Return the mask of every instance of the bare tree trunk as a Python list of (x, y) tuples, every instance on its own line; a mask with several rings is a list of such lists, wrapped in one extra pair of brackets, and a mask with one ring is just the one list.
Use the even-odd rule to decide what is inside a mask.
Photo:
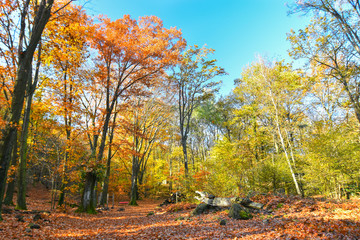
[(277, 131), (279, 136), (282, 147), (285, 154), (285, 157), (287, 162), (295, 185), (296, 191), (298, 195), (302, 195), (299, 185), (294, 172), (293, 169), (293, 167), (290, 160), (287, 149), (286, 148), (282, 133), (280, 128), (278, 112), (277, 106), (273, 97), (271, 89), (270, 90), (270, 94), (271, 100), (273, 104), (275, 111), (275, 119)]
[[(15, 189), (16, 172), (14, 170), (11, 176), (8, 176), (11, 178), (7, 186), (6, 195), (5, 199), (4, 200), (4, 204), (10, 206), (10, 205), (14, 205), (13, 198), (14, 193)], [(11, 165), (14, 167), (16, 166), (17, 160), (17, 141), (15, 141), (15, 145), (13, 151), (12, 161)]]
[(138, 195), (138, 161), (137, 156), (133, 156), (133, 163), (132, 170), (131, 183), (130, 200), (129, 205), (137, 205)]
[(105, 205), (107, 202), (108, 190), (109, 186), (110, 172), (111, 168), (112, 150), (112, 144), (114, 135), (115, 125), (117, 114), (118, 113), (115, 113), (113, 119), (113, 126), (112, 126), (109, 138), (108, 154), (107, 159), (106, 169), (105, 178), (103, 184), (103, 186), (101, 196), (100, 205), (105, 206)]
[(86, 172), (85, 180), (85, 184), (83, 193), (82, 197), (82, 201), (80, 209), (81, 212), (94, 213), (96, 213), (95, 207), (93, 199), (95, 198), (96, 199), (95, 193), (94, 189), (95, 191), (96, 178), (97, 178), (96, 174), (93, 169), (92, 171)]
[(35, 92), (37, 86), (39, 74), (39, 70), (41, 62), (41, 43), (40, 41), (38, 51), (38, 57), (36, 65), (36, 69), (35, 73), (34, 80), (32, 78), (32, 74), (30, 74), (27, 89), (26, 107), (23, 119), (23, 123), (20, 142), (20, 154), (18, 174), (18, 183), (17, 204), (16, 209), (21, 209), (25, 210), (27, 208), (26, 205), (26, 172), (27, 152), (28, 146), (27, 142), (28, 136), (28, 131), (30, 119), (31, 109), (33, 96)]

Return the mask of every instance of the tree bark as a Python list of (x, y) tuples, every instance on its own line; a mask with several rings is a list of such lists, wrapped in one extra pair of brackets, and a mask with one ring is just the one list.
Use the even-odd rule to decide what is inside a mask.
[(27, 208), (26, 205), (26, 172), (27, 152), (28, 146), (27, 142), (28, 136), (28, 130), (30, 119), (32, 101), (35, 90), (36, 89), (39, 75), (39, 70), (41, 62), (41, 42), (39, 42), (38, 57), (36, 65), (36, 70), (34, 78), (34, 81), (32, 81), (32, 70), (28, 80), (26, 104), (25, 113), (24, 113), (22, 130), (21, 134), (20, 143), (20, 154), (18, 174), (18, 183), (17, 204), (16, 209), (20, 209), (24, 210)]
[(129, 205), (137, 205), (138, 195), (138, 170), (139, 172), (138, 161), (137, 156), (133, 156), (132, 173), (131, 179), (131, 183), (130, 200)]
[[(16, 175), (15, 170), (11, 176), (10, 175), (11, 179), (9, 183), (8, 183), (6, 192), (6, 196), (4, 200), (4, 204), (10, 206), (10, 205), (14, 205), (13, 198), (14, 193), (15, 189), (15, 183)], [(16, 166), (17, 160), (17, 141), (15, 141), (15, 145), (13, 151), (12, 162), (11, 164), (14, 168)]]
[(101, 196), (100, 205), (104, 206), (107, 204), (108, 194), (109, 183), (111, 166), (112, 152), (112, 144), (114, 135), (116, 116), (117, 115), (116, 113), (114, 114), (113, 125), (110, 134), (109, 139), (109, 143), (107, 160), (105, 178), (103, 184), (103, 186)]
[(96, 213), (95, 207), (96, 207), (93, 200), (94, 198), (96, 199), (95, 193), (94, 189), (95, 190), (96, 179), (97, 179), (96, 173), (93, 169), (92, 171), (86, 172), (85, 180), (85, 184), (83, 193), (82, 198), (82, 203), (80, 208), (80, 212), (95, 213)]

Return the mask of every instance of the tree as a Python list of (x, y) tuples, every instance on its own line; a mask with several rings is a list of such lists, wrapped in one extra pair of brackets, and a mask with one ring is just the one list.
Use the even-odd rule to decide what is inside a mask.
[(133, 119), (129, 129), (133, 137), (131, 149), (132, 155), (132, 171), (131, 178), (130, 205), (137, 205), (136, 201), (139, 197), (138, 184), (143, 184), (143, 178), (147, 165), (148, 160), (155, 144), (161, 135), (162, 129), (168, 120), (167, 117), (170, 108), (154, 97), (149, 99), (139, 98), (136, 101), (131, 115)]
[(189, 172), (187, 142), (190, 129), (190, 122), (194, 111), (202, 101), (212, 96), (215, 93), (220, 82), (211, 81), (214, 77), (225, 74), (224, 69), (216, 65), (216, 60), (207, 60), (208, 55), (215, 51), (204, 47), (200, 49), (197, 45), (190, 47), (184, 54), (183, 59), (179, 67), (178, 71), (173, 73), (171, 77), (176, 83), (178, 91), (178, 103), (179, 125), (181, 137), (181, 144), (183, 151), (185, 174), (187, 176)]
[(50, 75), (44, 83), (49, 88), (48, 97), (52, 99), (54, 114), (62, 119), (66, 141), (65, 152), (63, 163), (63, 174), (58, 205), (64, 204), (67, 187), (68, 177), (68, 166), (74, 159), (74, 151), (73, 147), (75, 140), (78, 136), (81, 122), (79, 118), (73, 117), (80, 113), (80, 102), (79, 97), (83, 87), (82, 80), (82, 71), (88, 55), (88, 49), (86, 44), (88, 31), (91, 24), (89, 18), (79, 6), (69, 5), (61, 11), (56, 18), (56, 21), (50, 21), (45, 32), (45, 36), (48, 41), (44, 45), (44, 61), (47, 65), (48, 74)]
[(359, 1), (355, 0), (338, 1), (332, 0), (308, 0), (304, 1), (298, 1), (295, 5), (293, 11), (296, 12), (314, 13), (314, 18), (311, 24), (303, 30), (299, 30), (296, 34), (293, 30), (288, 37), (292, 44), (291, 55), (295, 58), (305, 58), (311, 63), (324, 69), (322, 74), (326, 74), (328, 78), (335, 79), (342, 85), (346, 92), (359, 122), (360, 122), (359, 81), (359, 68), (358, 59), (360, 56), (360, 40), (357, 29), (360, 23), (360, 8)]
[[(181, 38), (181, 32), (175, 28), (168, 29), (164, 28), (161, 20), (156, 17), (146, 17), (140, 18), (138, 22), (125, 15), (124, 18), (113, 21), (107, 18), (101, 18), (99, 24), (95, 26), (95, 30), (91, 41), (91, 45), (98, 53), (97, 66), (101, 72), (98, 76), (98, 81), (100, 85), (105, 93), (105, 101), (104, 118), (101, 130), (101, 138), (96, 157), (95, 168), (102, 163), (110, 121), (120, 97), (124, 94), (134, 94), (143, 87), (145, 88), (152, 85), (157, 77), (164, 73), (165, 69), (176, 64), (179, 60), (179, 55), (185, 45), (185, 41)], [(82, 210), (87, 211), (89, 206), (81, 206)], [(94, 196), (85, 192), (83, 196)], [(95, 169), (89, 169), (89, 171), (94, 173)], [(84, 199), (83, 202), (93, 202)], [(92, 189), (87, 187), (85, 182), (85, 189)], [(89, 184), (93, 185), (90, 181)]]
[[(14, 87), (9, 111), (4, 120), (6, 121), (5, 125), (2, 129), (2, 135), (0, 141), (0, 220), (3, 199), (6, 183), (8, 168), (11, 159), (11, 155), (16, 139), (17, 130), (22, 111), (27, 84), (31, 77), (32, 62), (34, 54), (44, 29), (51, 15), (51, 12), (54, 0), (43, 0), (36, 6), (36, 10), (32, 16), (30, 9), (30, 0), (24, 1), (17, 1), (14, 3), (7, 1), (0, 2), (2, 6), (8, 6), (9, 4), (15, 4), (11, 7), (19, 6), (20, 22), (18, 40), (18, 47), (17, 52), (18, 62)], [(2, 8), (4, 12), (3, 16), (8, 22), (11, 18), (12, 12), (8, 12), (6, 8)], [(29, 39), (25, 42), (25, 36), (28, 29), (30, 29)], [(14, 22), (10, 21), (8, 27), (13, 26)], [(31, 26), (27, 24), (28, 19), (31, 19)], [(12, 34), (12, 32), (7, 32), (7, 34)]]
[[(302, 82), (301, 73), (292, 70), (291, 66), (280, 62), (271, 63), (265, 60), (261, 59), (244, 70), (242, 76), (238, 81), (238, 85), (235, 89), (234, 92), (239, 99), (245, 103), (242, 107), (234, 112), (236, 116), (245, 119), (245, 125), (240, 142), (245, 137), (247, 147), (242, 147), (248, 150), (254, 156), (248, 160), (253, 161), (252, 168), (253, 175), (260, 169), (256, 169), (256, 165), (263, 165), (262, 161), (266, 160), (267, 156), (273, 156), (272, 162), (275, 167), (276, 157), (280, 162), (282, 157), (289, 169), (297, 194), (301, 194), (301, 187), (297, 178), (299, 167), (297, 163), (295, 147), (297, 144), (295, 135), (296, 125), (303, 119), (303, 108), (301, 102), (303, 98), (306, 87)], [(250, 139), (246, 138), (250, 133)]]

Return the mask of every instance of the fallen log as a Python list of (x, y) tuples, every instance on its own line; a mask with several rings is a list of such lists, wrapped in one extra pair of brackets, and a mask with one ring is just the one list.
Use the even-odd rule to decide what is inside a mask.
[(204, 203), (212, 206), (223, 207), (229, 207), (233, 204), (236, 203), (240, 204), (245, 207), (255, 209), (262, 209), (264, 205), (260, 203), (257, 203), (252, 201), (248, 198), (244, 198), (234, 197), (230, 198), (222, 197), (215, 197), (215, 196), (205, 192), (196, 191), (196, 193), (201, 196), (195, 196), (195, 200), (196, 199)]

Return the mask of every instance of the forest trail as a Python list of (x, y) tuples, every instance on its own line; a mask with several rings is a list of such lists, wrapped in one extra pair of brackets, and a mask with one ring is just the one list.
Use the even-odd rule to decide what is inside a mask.
[[(138, 202), (139, 206), (130, 206), (118, 203), (114, 208), (107, 211), (102, 211), (95, 215), (75, 213), (76, 208), (67, 208), (66, 212), (57, 210), (50, 213), (41, 213), (41, 220), (34, 220), (34, 210), (46, 211), (50, 210), (50, 193), (41, 186), (30, 190), (27, 197), (29, 212), (17, 212), (10, 208), (11, 213), (3, 213), (4, 221), (0, 223), (0, 239), (360, 239), (360, 219), (359, 200), (345, 201), (339, 203), (332, 201), (318, 201), (293, 197), (288, 198), (282, 197), (260, 195), (255, 200), (263, 203), (273, 212), (268, 215), (255, 214), (252, 220), (238, 220), (230, 219), (227, 215), (227, 211), (214, 212), (197, 216), (189, 216), (192, 209), (182, 210), (182, 208), (191, 206), (188, 204), (170, 205), (164, 208), (159, 208), (160, 201), (146, 200)], [(30, 229), (29, 223), (39, 224), (39, 229)], [(220, 225), (220, 220), (226, 220), (226, 225)], [(19, 215), (23, 216), (23, 220), (19, 222)]]

